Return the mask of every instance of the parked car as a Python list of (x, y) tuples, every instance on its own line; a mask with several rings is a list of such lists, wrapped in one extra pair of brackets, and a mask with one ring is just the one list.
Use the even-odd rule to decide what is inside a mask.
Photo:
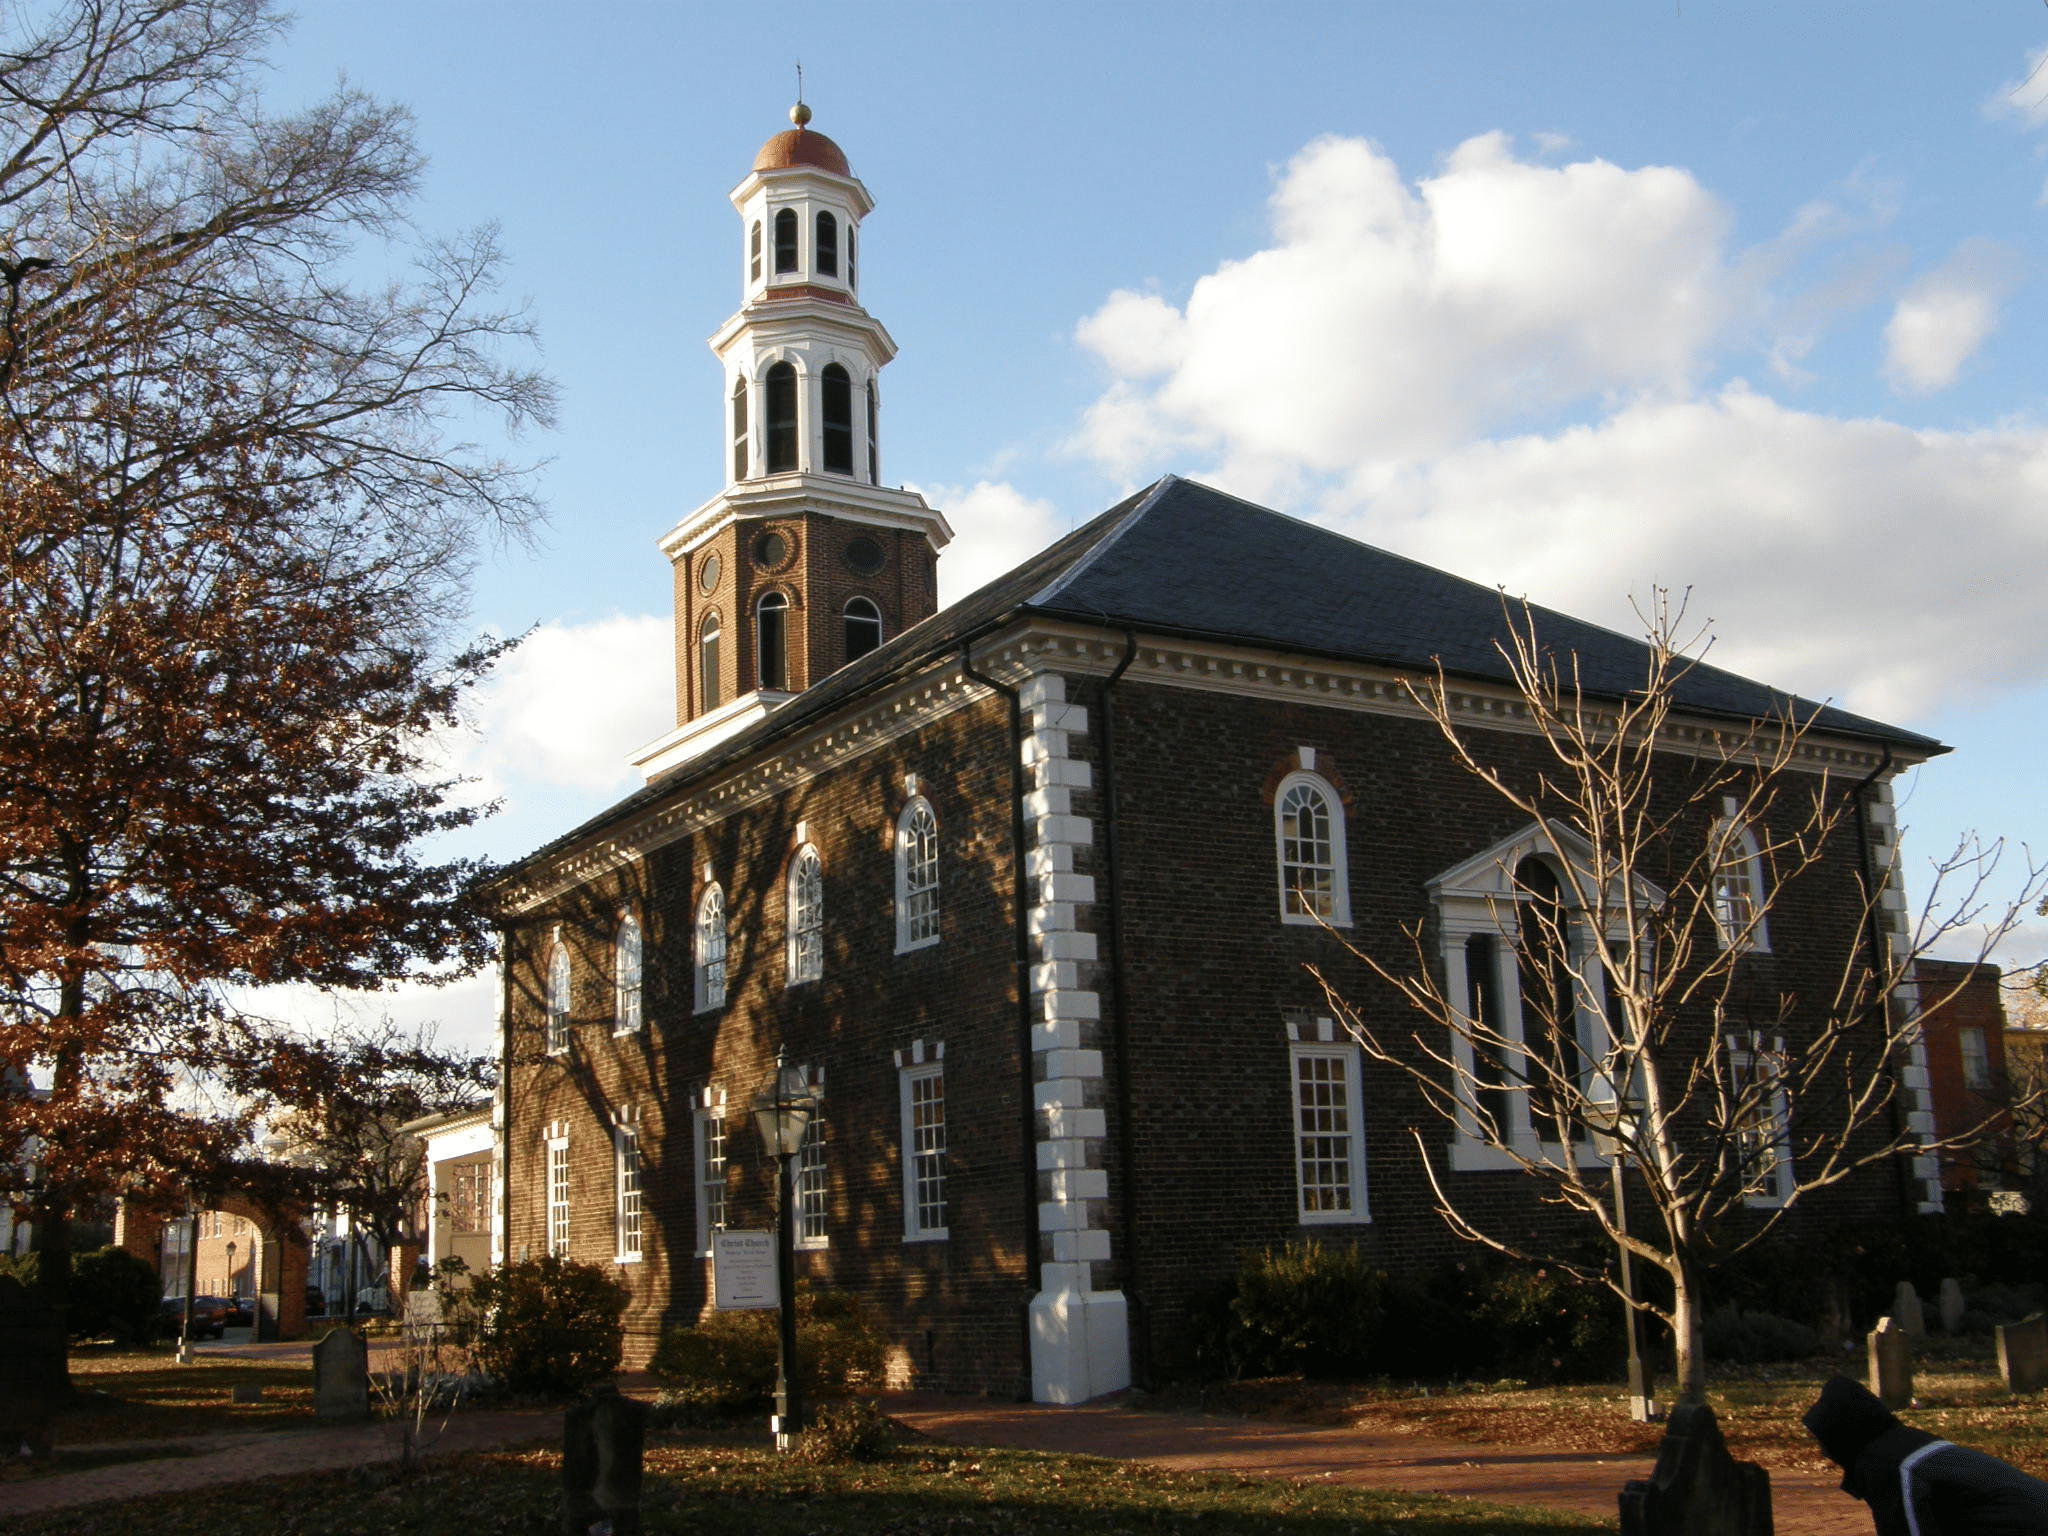
[(356, 1296), (356, 1314), (377, 1317), (386, 1317), (392, 1314), (392, 1299), (390, 1291), (384, 1284), (361, 1287)]
[(254, 1309), (253, 1298), (235, 1297), (226, 1298), (226, 1326), (235, 1327), (251, 1327), (254, 1322)]
[(305, 1290), (305, 1316), (310, 1319), (324, 1317), (327, 1311), (327, 1302), (323, 1291), (318, 1286), (308, 1285)]
[[(220, 1339), (224, 1336), (228, 1315), (227, 1304), (221, 1298), (201, 1295), (193, 1298), (192, 1337)], [(182, 1333), (186, 1302), (183, 1296), (163, 1298), (160, 1315), (169, 1334), (174, 1338)]]

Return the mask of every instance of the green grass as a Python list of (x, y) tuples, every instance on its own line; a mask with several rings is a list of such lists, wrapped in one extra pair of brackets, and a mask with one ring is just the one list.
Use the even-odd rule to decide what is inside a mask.
[[(1130, 1532), (1222, 1536), (1547, 1536), (1557, 1533), (1613, 1531), (1613, 1523), (1546, 1511), (1514, 1510), (1439, 1497), (1290, 1484), (1224, 1473), (1178, 1474), (1120, 1462), (1022, 1452), (911, 1448), (876, 1464), (827, 1467), (798, 1466), (765, 1450), (658, 1435), (649, 1446), (642, 1508), (647, 1532), (697, 1536), (884, 1536), (1078, 1536)], [(339, 1474), (301, 1477), (81, 1509), (9, 1524), (10, 1536), (403, 1536), (456, 1532), (468, 1536), (538, 1536), (558, 1530), (559, 1459), (552, 1451), (473, 1455), (377, 1490)]]
[[(177, 1365), (171, 1347), (121, 1350), (74, 1350), (70, 1358), (71, 1381), (82, 1402), (57, 1420), (57, 1447), (182, 1437), (232, 1431), (302, 1428), (313, 1425), (311, 1364), (259, 1361), (201, 1356), (189, 1365)], [(231, 1395), (236, 1385), (259, 1385), (264, 1399), (256, 1404), (234, 1405)]]

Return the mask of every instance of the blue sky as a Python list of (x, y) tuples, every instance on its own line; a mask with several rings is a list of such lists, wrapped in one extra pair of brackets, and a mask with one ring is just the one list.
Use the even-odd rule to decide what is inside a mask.
[(1935, 734), (1958, 749), (1901, 783), (1914, 853), (1945, 851), (1968, 828), (2048, 847), (2037, 765), (2048, 751), (2048, 634), (2038, 590), (2048, 555), (2047, 286), (2048, 72), (2022, 87), (2048, 34), (2042, 5), (1437, 4), (387, 5), (309, 5), (266, 87), (282, 106), (348, 81), (411, 106), (432, 164), (417, 219), (429, 231), (499, 221), (512, 293), (529, 296), (565, 398), (560, 430), (532, 440), (554, 516), (538, 550), (497, 554), (474, 581), (476, 622), (535, 636), (479, 707), (480, 736), (463, 759), (506, 804), (479, 847), (515, 857), (633, 787), (624, 755), (665, 729), (667, 568), (653, 540), (719, 486), (719, 373), (703, 341), (737, 304), (739, 230), (725, 197), (789, 107), (799, 56), (811, 105), (879, 204), (863, 229), (863, 297), (903, 349), (885, 377), (884, 475), (919, 486), (955, 520), (948, 597), (1169, 469), (1621, 628), (1652, 582), (1691, 587), (1724, 664)]

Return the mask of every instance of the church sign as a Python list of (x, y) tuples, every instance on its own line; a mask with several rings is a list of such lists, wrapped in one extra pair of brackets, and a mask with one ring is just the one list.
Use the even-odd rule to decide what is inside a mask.
[(724, 1310), (776, 1308), (779, 1304), (775, 1237), (770, 1231), (720, 1231), (713, 1234), (714, 1308)]

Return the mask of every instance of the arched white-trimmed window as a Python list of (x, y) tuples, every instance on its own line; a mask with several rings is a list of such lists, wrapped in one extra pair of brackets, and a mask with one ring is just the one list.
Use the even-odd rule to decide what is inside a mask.
[(835, 362), (827, 365), (820, 376), (820, 419), (822, 439), (822, 467), (829, 472), (850, 475), (854, 474), (853, 394), (851, 376), (845, 367)]
[(752, 224), (750, 239), (750, 282), (758, 282), (762, 276), (763, 232), (761, 223), (757, 220)]
[(824, 919), (822, 865), (816, 846), (805, 844), (790, 862), (786, 886), (786, 984), (794, 985), (821, 980), (824, 967)]
[(721, 1008), (726, 1001), (728, 942), (725, 899), (721, 886), (713, 882), (706, 888), (697, 906), (694, 929), (695, 1011), (702, 1012)]
[(770, 475), (796, 471), (799, 466), (799, 399), (798, 376), (794, 363), (780, 361), (770, 366), (764, 378), (765, 407), (763, 419), (765, 471)]
[(843, 632), (844, 660), (849, 663), (880, 647), (883, 639), (883, 623), (880, 611), (875, 603), (864, 597), (854, 597), (847, 602), (843, 611)]
[(798, 215), (794, 209), (784, 208), (776, 213), (773, 224), (774, 238), (774, 270), (777, 274), (792, 273), (799, 271), (799, 251), (800, 227)]
[(1710, 832), (1711, 894), (1712, 911), (1719, 947), (1744, 952), (1769, 953), (1769, 946), (1765, 915), (1765, 895), (1761, 858), (1756, 838), (1748, 825), (1734, 812), (1731, 800), (1729, 812), (1715, 821)]
[(701, 712), (707, 712), (718, 707), (721, 701), (721, 681), (720, 658), (721, 624), (716, 612), (706, 615), (700, 627), (698, 643)]
[(1275, 840), (1282, 922), (1295, 924), (1347, 926), (1350, 918), (1344, 814), (1342, 802), (1331, 783), (1305, 767), (1286, 776), (1277, 787), (1274, 803)]
[(565, 1053), (570, 1047), (570, 1026), (571, 970), (569, 953), (558, 935), (553, 942), (549, 960), (546, 996), (546, 1034), (545, 1049), (550, 1054)]
[(746, 379), (742, 377), (735, 380), (731, 401), (732, 477), (736, 482), (748, 478), (750, 437), (748, 387)]
[(641, 926), (636, 915), (629, 911), (623, 914), (615, 938), (614, 950), (615, 1034), (637, 1033), (641, 1028), (643, 1017), (643, 950)]
[(789, 683), (788, 654), (788, 624), (789, 598), (781, 592), (772, 590), (763, 594), (756, 605), (756, 638), (757, 686), (762, 689), (785, 691)]
[(839, 270), (838, 220), (830, 211), (820, 211), (815, 217), (815, 272), (837, 277)]
[(939, 842), (935, 813), (923, 796), (914, 797), (899, 819), (896, 837), (896, 881), (897, 953), (939, 943)]

